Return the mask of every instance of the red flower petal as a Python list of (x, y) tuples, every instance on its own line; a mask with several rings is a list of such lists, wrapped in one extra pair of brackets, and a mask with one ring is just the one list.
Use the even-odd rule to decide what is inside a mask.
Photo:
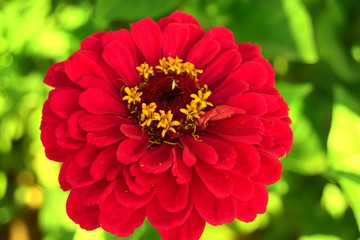
[(127, 48), (119, 41), (113, 41), (108, 44), (104, 47), (103, 57), (106, 62), (120, 75), (121, 81), (125, 82), (129, 86), (134, 86), (138, 84), (140, 80), (139, 75), (136, 69), (138, 62), (135, 58)]
[(265, 142), (261, 144), (263, 146), (267, 149), (271, 149), (271, 152), (277, 157), (282, 157), (286, 155), (290, 150), (292, 145), (292, 141), (293, 135), (288, 123), (281, 121), (277, 121), (265, 122), (264, 120), (265, 131), (264, 136), (264, 140), (268, 140), (267, 144), (266, 142)]
[(252, 60), (256, 58), (260, 58), (262, 57), (260, 52), (261, 50), (259, 46), (251, 43), (240, 43), (242, 44), (238, 44), (238, 49), (241, 54), (243, 61), (248, 61)]
[(72, 55), (70, 59), (69, 59), (64, 63), (64, 67), (65, 71), (69, 78), (76, 82), (84, 76), (92, 76), (97, 77), (101, 79), (105, 79), (108, 77), (104, 69), (104, 64), (101, 60), (98, 54), (92, 51), (86, 50), (80, 50)]
[(204, 137), (203, 135), (202, 140), (214, 148), (217, 153), (218, 157), (218, 161), (214, 164), (211, 166), (217, 169), (227, 170), (231, 170), (235, 165), (235, 160), (237, 157), (237, 153), (234, 146), (228, 142), (214, 137)]
[(256, 175), (251, 178), (266, 185), (272, 184), (279, 180), (281, 176), (282, 170), (282, 165), (280, 161), (277, 158), (266, 153), (260, 153), (261, 161), (260, 167)]
[(75, 140), (69, 135), (69, 131), (66, 123), (65, 122), (61, 122), (57, 127), (55, 131), (56, 141), (57, 144), (65, 149), (76, 150), (82, 147), (83, 146), (83, 142), (81, 141)]
[(150, 173), (146, 173), (143, 171), (141, 169), (139, 165), (135, 163), (136, 164), (133, 164), (128, 167), (128, 171), (126, 171), (126, 175), (131, 175), (134, 182), (140, 186), (149, 186), (153, 187), (155, 185), (160, 181), (159, 179), (159, 175), (152, 174)]
[(236, 74), (232, 74), (223, 81), (219, 86), (215, 86), (214, 91), (213, 89), (212, 94), (209, 98), (209, 102), (210, 101), (214, 104), (220, 104), (224, 103), (228, 100), (242, 94), (249, 89), (249, 85), (243, 81), (239, 81)]
[(257, 58), (252, 61), (260, 63), (265, 70), (266, 70), (267, 74), (267, 79), (265, 85), (266, 86), (273, 88), (274, 88), (275, 82), (275, 73), (273, 68), (271, 64), (265, 59), (261, 57), (262, 58)]
[[(189, 154), (189, 157), (196, 154), (196, 158), (210, 164), (215, 164), (218, 160), (218, 155), (216, 151), (209, 145), (205, 142), (195, 140), (192, 136), (185, 135), (180, 138), (180, 141), (184, 146), (184, 153), (182, 154), (187, 155)], [(184, 156), (184, 161), (186, 165), (186, 157)], [(185, 149), (187, 148), (190, 150), (186, 150)], [(189, 153), (187, 153), (187, 151), (189, 151)]]
[(149, 18), (144, 19), (139, 21), (131, 25), (131, 34), (136, 45), (140, 49), (144, 56), (147, 62), (150, 66), (154, 66), (158, 64), (159, 59), (161, 58), (161, 54), (162, 34), (159, 25), (153, 20)]
[(42, 127), (42, 126), (47, 124), (48, 123), (55, 123), (55, 124), (61, 120), (58, 116), (54, 114), (50, 106), (51, 99), (54, 94), (58, 92), (58, 91), (54, 89), (55, 90), (51, 90), (48, 95), (48, 99), (44, 102), (44, 105), (42, 111), (43, 117), (42, 115), (41, 129)]
[(116, 115), (110, 114), (96, 115), (98, 114), (85, 114), (79, 120), (81, 128), (86, 131), (102, 131), (110, 128), (122, 126), (122, 124), (126, 124), (133, 123), (133, 120), (126, 118), (121, 117)]
[(195, 168), (199, 176), (202, 181), (215, 197), (219, 198), (223, 198), (228, 197), (232, 194), (233, 190), (233, 182), (230, 174), (229, 171), (220, 170), (218, 169), (214, 169), (213, 167), (203, 163), (199, 162), (195, 165)]
[(117, 146), (109, 146), (100, 152), (95, 158), (93, 156), (90, 158), (94, 159), (91, 166), (89, 172), (90, 170), (90, 173), (93, 178), (98, 180), (106, 177), (106, 175), (109, 171), (112, 168), (118, 163), (116, 160), (115, 153)]
[(182, 239), (182, 240), (189, 239), (199, 239), (202, 234), (205, 227), (205, 222), (199, 215), (195, 210), (193, 210), (186, 222), (184, 224), (177, 227), (166, 229), (159, 229), (160, 236), (165, 240)]
[(80, 48), (84, 50), (90, 50), (98, 52), (101, 52), (102, 48), (101, 41), (101, 37), (107, 33), (105, 32), (97, 32), (84, 39), (80, 44)]
[(108, 146), (121, 141), (121, 140), (125, 139), (125, 136), (121, 134), (121, 133), (119, 130), (115, 129), (107, 129), (107, 130), (95, 132), (92, 132), (88, 133), (87, 138), (88, 143), (89, 143), (99, 148)]
[(80, 105), (84, 108), (91, 113), (98, 114), (106, 114), (110, 113), (115, 114), (113, 113), (118, 114), (121, 116), (127, 116), (128, 114), (128, 110), (125, 105), (121, 103), (120, 96), (118, 100), (117, 100), (113, 98), (104, 92), (98, 89), (94, 88), (91, 88), (87, 90), (80, 94), (79, 101)]
[(173, 228), (179, 226), (185, 223), (187, 219), (188, 219), (193, 208), (193, 205), (191, 201), (189, 201), (186, 207), (186, 208), (179, 212), (169, 212), (164, 209), (156, 198), (154, 198), (151, 202), (147, 204), (146, 209), (146, 214), (150, 223), (155, 227), (158, 228), (166, 228), (164, 229)]
[(96, 182), (92, 177), (89, 172), (89, 167), (80, 167), (76, 164), (72, 162), (69, 162), (69, 163), (66, 170), (67, 170), (65, 174), (66, 181), (73, 187), (71, 188), (78, 188), (87, 186), (92, 184)]
[(145, 135), (141, 127), (138, 125), (122, 124), (120, 127), (121, 132), (126, 136), (132, 139), (139, 140), (143, 139), (144, 140), (146, 139), (147, 141), (147, 137), (143, 136)]
[(68, 184), (66, 179), (67, 169), (70, 162), (71, 161), (64, 161), (62, 165), (61, 166), (58, 179), (59, 181), (60, 187), (63, 191), (67, 191), (73, 188), (72, 187), (69, 182)]
[(232, 179), (234, 183), (233, 190), (233, 195), (239, 200), (243, 201), (247, 201), (251, 199), (253, 197), (254, 193), (254, 184), (252, 180), (251, 181), (249, 177), (245, 177), (237, 175), (233, 174), (235, 175), (232, 175)]
[(267, 204), (268, 202), (268, 192), (265, 186), (261, 184), (254, 184), (254, 195), (252, 199), (252, 200), (249, 201), (249, 205), (251, 209), (252, 209), (258, 213), (265, 213)]
[(131, 167), (126, 166), (123, 170), (123, 174), (125, 178), (126, 183), (130, 191), (138, 195), (142, 195), (148, 192), (153, 188), (154, 184), (154, 183), (150, 177), (148, 180), (148, 182), (146, 182), (136, 181), (139, 179), (136, 179), (142, 176), (139, 174), (134, 174), (134, 171), (130, 171)]
[(197, 159), (195, 153), (192, 152), (189, 147), (185, 146), (184, 146), (182, 154), (183, 159), (182, 159), (184, 164), (186, 165), (184, 166), (191, 167), (196, 163)]
[(82, 200), (83, 202), (86, 206), (97, 205), (103, 201), (110, 193), (114, 191), (114, 186), (116, 185), (105, 180), (103, 180), (95, 183), (84, 188), (78, 189), (82, 191), (83, 196), (84, 196)]
[(252, 199), (248, 201), (243, 201), (237, 200), (237, 213), (236, 218), (237, 218), (242, 221), (246, 222), (250, 222), (254, 220), (257, 215), (258, 214), (263, 213), (266, 211), (266, 207), (268, 200), (268, 194), (265, 186), (257, 184), (255, 184), (254, 187), (254, 194)]
[(130, 139), (126, 139), (120, 143), (117, 150), (116, 155), (118, 161), (124, 164), (129, 164), (138, 161), (145, 153), (147, 151), (148, 141), (147, 139), (139, 140), (137, 140), (129, 138)]
[(103, 46), (105, 46), (111, 42), (114, 41), (118, 41), (128, 50), (132, 57), (133, 63), (136, 66), (140, 65), (141, 63), (139, 58), (137, 57), (139, 53), (138, 49), (137, 49), (132, 37), (129, 31), (125, 29), (120, 29), (114, 32), (109, 32), (102, 37), (102, 42)]
[(116, 84), (112, 84), (114, 83), (108, 79), (101, 79), (96, 77), (90, 76), (84, 76), (84, 77), (78, 80), (77, 84), (82, 87), (82, 88), (87, 89), (95, 88), (100, 90), (107, 94), (111, 97), (115, 99), (119, 98), (119, 94), (120, 90), (123, 86), (123, 84), (121, 81), (117, 80)]
[(89, 144), (84, 144), (84, 146), (75, 154), (74, 161), (79, 167), (87, 167), (91, 165), (93, 161), (93, 157), (98, 155), (100, 153), (100, 149), (93, 146)]
[[(41, 137), (47, 156), (63, 163), (59, 175), (59, 182), (62, 190), (71, 190), (67, 206), (69, 216), (83, 228), (92, 229), (99, 227), (123, 237), (130, 235), (147, 217), (164, 239), (199, 239), (206, 223), (214, 225), (229, 223), (236, 217), (243, 221), (253, 221), (257, 215), (265, 211), (268, 199), (266, 185), (274, 183), (280, 178), (282, 166), (278, 158), (288, 153), (292, 144), (292, 133), (289, 127), (288, 107), (279, 93), (274, 87), (275, 72), (269, 62), (262, 57), (259, 47), (250, 43), (236, 44), (233, 33), (224, 27), (216, 27), (206, 32), (202, 30), (197, 20), (190, 15), (177, 11), (157, 22), (148, 17), (133, 24), (130, 31), (123, 29), (113, 32), (98, 32), (82, 41), (80, 50), (76, 52), (66, 61), (52, 65), (46, 75), (44, 81), (55, 88), (49, 95), (44, 105), (41, 126)], [(169, 81), (178, 73), (162, 71), (155, 67), (163, 57), (181, 57), (183, 62), (189, 62), (202, 71), (196, 84), (186, 82), (192, 74), (179, 76), (184, 82), (177, 87), (187, 94), (180, 105), (168, 100), (168, 106), (164, 108), (153, 95), (159, 84), (147, 85), (153, 79), (161, 84)], [(155, 102), (160, 110), (173, 110), (174, 121), (179, 121), (180, 125), (174, 126), (177, 133), (161, 138), (154, 125), (142, 127), (140, 122), (141, 104)], [(196, 127), (194, 134), (187, 127), (191, 120), (184, 120), (176, 108), (184, 107), (191, 99), (190, 95), (206, 83), (212, 92), (207, 101), (212, 103), (195, 123)], [(138, 87), (142, 93), (141, 101), (130, 105), (121, 99), (124, 86)], [(152, 66), (156, 76), (146, 70), (141, 74), (135, 68), (145, 62)], [(159, 95), (166, 95), (167, 87), (162, 87)], [(171, 97), (180, 99), (177, 89)]]
[(86, 134), (80, 127), (79, 119), (87, 112), (84, 111), (77, 111), (70, 116), (67, 122), (67, 125), (69, 132), (70, 137), (76, 140), (85, 140), (86, 138)]
[(47, 72), (45, 76), (44, 81), (47, 85), (54, 87), (63, 87), (76, 88), (76, 86), (69, 78), (66, 74), (64, 70), (64, 62), (61, 62), (51, 65)]
[(256, 62), (252, 61), (250, 62), (246, 62), (242, 63), (237, 71), (232, 74), (234, 74), (233, 78), (235, 78), (239, 81), (243, 81), (247, 83), (249, 85), (250, 89), (262, 87), (266, 82), (267, 78), (267, 73), (264, 67), (260, 64)]
[(223, 136), (227, 136), (231, 137), (231, 139), (244, 142), (244, 143), (248, 143), (255, 144), (261, 142), (261, 135), (264, 130), (263, 126), (261, 122), (258, 118), (250, 116), (239, 116), (220, 121), (212, 122), (216, 124), (207, 126), (206, 131), (218, 135)]
[(123, 165), (118, 164), (120, 165), (115, 165), (115, 167), (110, 168), (106, 175), (106, 179), (111, 182), (112, 181), (114, 181), (118, 176), (123, 169)]
[(229, 197), (220, 199), (215, 197), (207, 188), (197, 177), (192, 180), (192, 194), (195, 207), (201, 217), (206, 221), (213, 225), (217, 225), (227, 223), (229, 223), (233, 221), (236, 215), (236, 202), (233, 196)]
[(200, 75), (199, 80), (199, 82), (203, 84), (207, 84), (211, 87), (214, 84), (220, 80), (224, 78), (237, 68), (240, 64), (241, 62), (241, 58), (239, 53), (235, 50), (230, 50), (223, 52), (220, 54), (204, 68), (204, 73)]
[(158, 22), (162, 29), (166, 27), (167, 25), (171, 23), (175, 23), (192, 24), (199, 26), (201, 26), (200, 25), (196, 18), (195, 19), (192, 15), (179, 11), (174, 11), (170, 16), (161, 18)]
[(203, 130), (207, 127), (208, 123), (209, 122), (222, 120), (227, 119), (234, 116), (239, 114), (242, 115), (246, 112), (245, 111), (239, 108), (234, 107), (226, 105), (219, 105), (214, 108), (208, 111), (198, 119), (199, 129)]
[(66, 119), (73, 113), (79, 110), (79, 106), (78, 102), (80, 91), (76, 89), (71, 89), (65, 88), (67, 89), (58, 90), (54, 90), (53, 94), (50, 100), (50, 107), (51, 109), (58, 117)]
[(171, 151), (172, 147), (166, 144), (163, 144), (158, 147), (150, 150), (140, 159), (139, 164), (142, 170), (148, 173), (152, 173), (156, 174), (164, 172), (171, 167), (171, 166), (173, 162), (173, 157), (171, 153)]
[(182, 156), (182, 149), (176, 147), (171, 151), (173, 151), (174, 161), (172, 168), (172, 174), (177, 177), (177, 178), (176, 182), (179, 184), (183, 184), (189, 182), (191, 179), (193, 170), (185, 165)]
[(235, 41), (233, 33), (228, 29), (223, 26), (218, 26), (209, 30), (209, 34), (211, 34), (215, 40), (219, 42), (221, 46), (222, 51), (229, 50), (231, 49), (238, 50), (238, 46), (235, 43)]
[(216, 55), (220, 52), (221, 48), (220, 44), (216, 41), (214, 40), (212, 35), (208, 33), (206, 33), (202, 39), (196, 44), (194, 46), (189, 52), (188, 57), (187, 55), (187, 60), (193, 63), (197, 68), (202, 69), (203, 69), (206, 64), (213, 60)]
[(131, 235), (133, 233), (134, 229), (139, 227), (143, 223), (145, 216), (145, 212), (144, 208), (136, 209), (127, 208), (118, 203), (116, 198), (115, 193), (111, 193), (104, 201), (100, 206), (100, 215), (99, 217), (101, 226), (106, 230), (110, 232), (119, 236), (124, 237)]
[(83, 228), (87, 230), (92, 230), (97, 228), (100, 227), (99, 218), (98, 220), (99, 213), (99, 209), (97, 205), (85, 205), (84, 202), (84, 198), (86, 198), (86, 195), (82, 194), (84, 193), (83, 189), (75, 189), (70, 192), (70, 193), (67, 200), (66, 207), (67, 213), (72, 220), (77, 223)]
[(174, 57), (177, 56), (182, 59), (185, 59), (187, 54), (189, 50), (199, 39), (203, 34), (203, 30), (199, 26), (193, 25), (189, 25), (173, 23), (168, 25), (164, 30), (163, 35), (163, 56), (170, 56)]
[(228, 104), (232, 106), (236, 106), (241, 108), (245, 110), (248, 115), (260, 116), (264, 115), (267, 111), (267, 105), (265, 99), (262, 94), (250, 92), (246, 93), (238, 96), (226, 102), (226, 104)]
[(153, 199), (154, 195), (154, 191), (149, 191), (143, 194), (136, 194), (130, 191), (124, 179), (125, 178), (119, 178), (116, 182), (115, 190), (115, 194), (117, 198), (117, 201), (122, 205), (129, 208), (138, 209), (144, 206), (150, 201)]
[(244, 176), (252, 176), (258, 172), (260, 165), (260, 156), (258, 150), (253, 146), (249, 144), (239, 143), (235, 144), (238, 157), (236, 161), (236, 165), (232, 172), (239, 175)]
[(164, 176), (164, 177), (157, 185), (156, 190), (156, 194), (160, 204), (164, 209), (165, 211), (172, 212), (178, 212), (184, 209), (185, 208), (188, 201), (189, 189), (189, 185), (187, 184), (180, 184), (176, 183), (175, 178), (168, 174)]

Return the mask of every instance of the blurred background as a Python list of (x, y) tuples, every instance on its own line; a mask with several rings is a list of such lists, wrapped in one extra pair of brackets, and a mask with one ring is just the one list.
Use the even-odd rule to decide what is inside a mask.
[[(217, 25), (224, 25), (233, 31), (238, 42), (253, 42), (262, 46), (264, 56), (272, 62), (276, 72), (277, 86), (289, 104), (295, 138), (292, 152), (283, 159), (284, 171), (282, 179), (277, 183), (269, 187), (270, 197), (267, 213), (258, 217), (253, 223), (246, 224), (236, 221), (231, 224), (217, 227), (207, 226), (201, 240), (283, 239), (318, 240), (359, 239), (360, 219), (360, 0), (354, 0), (150, 0), (94, 0), (88, 1), (52, 0), (0, 0), (0, 240), (114, 240), (118, 238), (99, 229), (89, 232), (82, 230), (67, 217), (65, 209), (67, 194), (61, 191), (57, 179), (59, 164), (46, 159), (39, 137), (39, 129), (42, 105), (50, 88), (46, 87), (42, 81), (47, 68), (54, 62), (65, 60), (70, 54), (78, 49), (81, 40), (96, 31), (128, 28), (129, 23), (147, 16), (157, 19), (179, 9), (195, 15), (206, 30)], [(159, 240), (157, 232), (146, 222), (133, 236), (125, 239)]]

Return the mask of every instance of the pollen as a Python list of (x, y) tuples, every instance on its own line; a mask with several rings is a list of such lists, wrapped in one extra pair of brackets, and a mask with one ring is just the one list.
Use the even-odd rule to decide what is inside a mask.
[(164, 110), (160, 110), (159, 113), (158, 113), (154, 116), (155, 120), (158, 120), (157, 128), (163, 128), (161, 135), (163, 137), (164, 137), (167, 131), (171, 131), (174, 133), (176, 133), (175, 126), (179, 126), (180, 124), (180, 122), (175, 120), (174, 121), (172, 120), (173, 116), (173, 114), (169, 111), (165, 113), (165, 111)]
[(203, 70), (197, 69), (193, 63), (184, 61), (178, 57), (169, 57), (160, 58), (158, 65), (150, 66), (146, 61), (136, 68), (142, 80), (137, 86), (131, 87), (124, 87), (122, 100), (127, 101), (130, 115), (129, 117), (135, 120), (149, 136), (149, 148), (163, 143), (170, 144), (179, 144), (178, 137), (187, 134), (192, 135), (198, 141), (199, 137), (197, 130), (198, 121), (213, 105), (209, 100), (211, 93), (206, 84), (203, 85), (199, 84), (198, 76), (203, 73)]
[(144, 77), (144, 79), (148, 79), (150, 75), (151, 76), (154, 76), (154, 71), (152, 66), (149, 66), (149, 64), (145, 62), (146, 63), (141, 64), (140, 66), (136, 67), (136, 69), (140, 74), (140, 75)]
[(138, 92), (139, 88), (137, 86), (133, 88), (125, 87), (125, 89), (124, 90), (127, 95), (122, 98), (122, 100), (127, 100), (129, 104), (134, 104), (141, 101), (141, 98), (142, 92)]
[(157, 105), (153, 102), (148, 105), (144, 103), (142, 103), (142, 111), (140, 117), (140, 119), (142, 123), (140, 124), (142, 127), (147, 126), (149, 127), (153, 120), (155, 120), (155, 110), (157, 106), (155, 106)]
[(167, 58), (163, 57), (163, 58), (159, 60), (159, 65), (154, 67), (157, 69), (161, 71), (165, 74), (174, 73), (177, 75), (180, 75), (185, 73), (197, 81), (198, 79), (198, 74), (202, 74), (203, 70), (196, 69), (193, 63), (187, 62), (183, 62), (183, 60), (177, 57), (176, 58), (168, 57)]
[(211, 106), (212, 108), (213, 104), (210, 102), (205, 101), (208, 99), (211, 94), (211, 93), (210, 89), (209, 91), (207, 85), (205, 84), (202, 88), (198, 90), (198, 94), (191, 94), (190, 96), (195, 99), (193, 100), (196, 105), (197, 105), (199, 110), (201, 110), (207, 107), (207, 106)]

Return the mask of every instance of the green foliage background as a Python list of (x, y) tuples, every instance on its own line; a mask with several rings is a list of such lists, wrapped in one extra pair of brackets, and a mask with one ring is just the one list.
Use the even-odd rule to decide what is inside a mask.
[[(256, 221), (247, 224), (236, 221), (231, 224), (217, 227), (207, 226), (201, 240), (270, 239), (330, 240), (345, 239), (359, 239), (360, 219), (360, 0), (152, 0), (94, 0), (90, 1), (50, 0), (0, 0), (0, 230), (0, 238), (11, 240), (68, 240), (113, 240), (118, 238), (101, 230), (88, 232), (80, 229), (66, 216), (65, 205), (67, 194), (61, 191), (57, 182), (59, 164), (46, 160), (39, 138), (39, 128), (42, 105), (50, 89), (41, 82), (46, 71), (53, 62), (64, 60), (79, 47), (79, 42), (91, 33), (102, 30), (114, 30), (128, 27), (129, 23), (147, 16), (157, 19), (179, 8), (197, 17), (205, 29), (218, 25), (224, 25), (233, 31), (238, 42), (253, 42), (262, 46), (264, 56), (272, 62), (277, 74), (277, 86), (289, 104), (295, 138), (292, 152), (283, 159), (284, 171), (282, 179), (270, 188), (270, 199), (267, 213), (258, 217)], [(147, 223), (127, 239), (160, 239), (155, 230)]]

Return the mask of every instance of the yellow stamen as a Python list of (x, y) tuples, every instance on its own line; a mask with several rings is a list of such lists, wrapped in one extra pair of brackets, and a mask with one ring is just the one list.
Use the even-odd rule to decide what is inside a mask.
[(184, 62), (183, 64), (183, 60), (177, 57), (174, 58), (169, 56), (168, 58), (163, 57), (163, 58), (159, 60), (159, 65), (154, 67), (159, 70), (166, 74), (173, 73), (180, 75), (183, 73), (186, 73), (197, 81), (197, 76), (203, 72), (203, 70), (196, 69), (194, 65), (195, 64), (193, 64), (189, 62)]
[(197, 80), (197, 75), (203, 73), (203, 70), (199, 70), (195, 68), (194, 64), (193, 64), (189, 62), (185, 62), (182, 67), (183, 67), (183, 71), (187, 73), (196, 80)]
[(140, 96), (142, 95), (142, 92), (138, 92), (139, 88), (137, 86), (133, 88), (125, 87), (124, 91), (125, 91), (127, 95), (122, 98), (122, 100), (127, 100), (130, 105), (130, 103), (135, 104), (136, 102), (140, 102), (141, 100)]
[[(200, 69), (196, 69), (194, 64), (190, 62), (186, 62), (178, 57), (168, 57), (159, 58), (159, 64), (155, 66), (150, 66), (146, 61), (135, 68), (142, 78), (142, 82), (133, 88), (125, 87), (123, 100), (128, 102), (128, 106), (131, 117), (137, 120), (139, 124), (149, 135), (149, 147), (160, 144), (164, 142), (170, 144), (180, 144), (175, 140), (177, 136), (186, 133), (191, 134), (196, 141), (200, 138), (197, 134), (198, 121), (205, 112), (207, 107), (214, 105), (208, 99), (212, 93), (208, 89), (207, 85), (199, 86), (198, 79), (198, 75), (204, 72)], [(186, 115), (181, 116), (177, 119), (173, 120), (174, 116), (170, 110), (166, 112), (164, 109), (157, 109), (159, 106), (154, 102), (147, 102), (148, 93), (146, 91), (142, 100), (143, 91), (152, 84), (155, 85), (158, 75), (169, 75), (165, 77), (171, 80), (171, 92), (177, 88), (184, 95), (183, 85), (186, 86), (182, 81), (194, 80), (193, 86), (198, 91), (190, 95), (191, 101), (186, 104), (186, 107), (179, 109), (181, 113)], [(154, 83), (152, 82), (152, 77), (156, 77), (154, 79)]]
[(146, 63), (144, 63), (137, 67), (136, 68), (140, 74), (140, 75), (144, 76), (145, 79), (148, 79), (150, 75), (152, 76), (156, 75), (154, 73), (153, 67), (151, 66), (149, 66), (149, 64), (145, 62)]
[(208, 106), (212, 106), (214, 105), (210, 102), (205, 101), (208, 99), (211, 94), (211, 92), (208, 88), (206, 84), (202, 88), (198, 90), (198, 94), (191, 94), (190, 97), (191, 97), (195, 100), (192, 100), (197, 104), (198, 108), (198, 110), (201, 110), (207, 107)]
[(157, 106), (154, 102), (153, 102), (148, 105), (147, 105), (144, 103), (142, 103), (142, 112), (140, 116), (140, 119), (142, 123), (140, 124), (142, 127), (146, 126), (150, 126), (150, 125), (154, 119), (154, 113)]
[(175, 120), (174, 121), (172, 120), (173, 116), (170, 109), (166, 114), (164, 110), (160, 110), (159, 113), (154, 113), (154, 119), (159, 121), (157, 128), (158, 128), (162, 127), (163, 129), (161, 135), (164, 139), (165, 136), (168, 131), (173, 131), (171, 132), (176, 133), (176, 129), (173, 127), (180, 125), (180, 122)]
[(179, 88), (178, 83), (177, 85), (178, 80), (174, 79), (172, 79), (172, 82), (171, 89), (174, 90), (176, 86), (177, 87)]
[(180, 112), (184, 113), (186, 116), (186, 120), (188, 121), (192, 121), (192, 122), (199, 118), (200, 118), (200, 114), (204, 112), (203, 111), (199, 112), (198, 111), (196, 103), (193, 100), (191, 103), (186, 105), (186, 109), (182, 108), (181, 107)]

